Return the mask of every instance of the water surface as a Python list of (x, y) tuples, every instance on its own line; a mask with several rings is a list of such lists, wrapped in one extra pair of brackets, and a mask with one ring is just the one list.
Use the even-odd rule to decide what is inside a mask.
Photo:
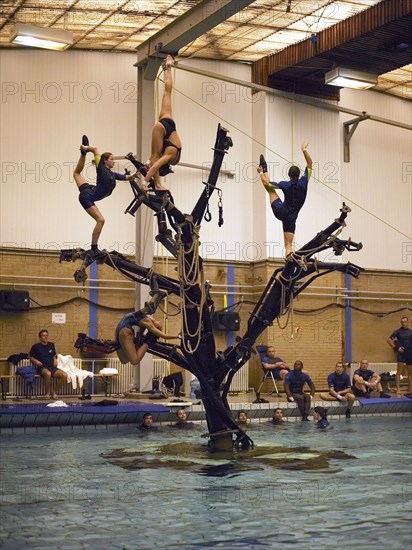
[(282, 427), (264, 423), (251, 425), (247, 431), (257, 445), (251, 452), (209, 454), (202, 435), (206, 430), (205, 424), (188, 431), (164, 427), (150, 434), (140, 433), (134, 427), (80, 428), (2, 435), (1, 452), (1, 549), (8, 549), (162, 549), (231, 548), (260, 549), (268, 548), (329, 549), (348, 544), (357, 548), (404, 550), (411, 547), (411, 503), (412, 491), (411, 468), (411, 417), (366, 417), (332, 421), (333, 430), (321, 431), (311, 423), (285, 423)]

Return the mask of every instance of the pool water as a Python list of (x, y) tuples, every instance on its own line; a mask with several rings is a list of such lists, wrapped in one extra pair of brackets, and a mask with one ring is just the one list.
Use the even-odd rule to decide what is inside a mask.
[(243, 549), (283, 548), (306, 549), (328, 549), (349, 545), (357, 548), (403, 550), (410, 548), (412, 538), (411, 417), (366, 417), (349, 420), (332, 420), (333, 429), (321, 431), (312, 423), (287, 422), (280, 427), (265, 423), (251, 425), (247, 430), (257, 446), (254, 451), (231, 454), (209, 454), (202, 435), (207, 430), (204, 424), (192, 430), (179, 430), (165, 426), (152, 433), (141, 433), (131, 426), (92, 429), (80, 427), (2, 435), (1, 452), (1, 549), (177, 549), (190, 550), (198, 548)]

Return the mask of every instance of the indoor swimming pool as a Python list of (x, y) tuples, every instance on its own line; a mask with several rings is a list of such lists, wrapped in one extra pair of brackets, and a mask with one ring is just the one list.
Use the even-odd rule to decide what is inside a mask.
[(350, 545), (358, 549), (387, 548), (403, 550), (410, 547), (412, 487), (411, 472), (411, 416), (375, 417), (332, 420), (333, 429), (321, 431), (313, 423), (287, 422), (277, 427), (266, 422), (251, 424), (247, 431), (256, 444), (255, 450), (232, 454), (208, 453), (205, 439), (201, 437), (207, 429), (203, 423), (190, 430), (180, 430), (164, 425), (152, 433), (139, 432), (134, 426), (59, 429), (2, 434), (1, 453), (1, 549), (8, 549), (174, 549), (193, 550), (197, 548), (244, 549), (278, 548), (327, 549)]

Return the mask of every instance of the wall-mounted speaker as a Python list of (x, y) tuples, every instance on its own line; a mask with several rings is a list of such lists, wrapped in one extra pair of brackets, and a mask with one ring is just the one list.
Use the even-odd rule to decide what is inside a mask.
[(30, 303), (29, 292), (27, 291), (3, 290), (0, 290), (0, 310), (5, 311), (15, 312), (20, 311), (25, 311), (29, 310)]
[(232, 312), (223, 311), (221, 312), (214, 312), (212, 316), (212, 326), (214, 330), (219, 331), (238, 331), (240, 328), (240, 317), (238, 313)]

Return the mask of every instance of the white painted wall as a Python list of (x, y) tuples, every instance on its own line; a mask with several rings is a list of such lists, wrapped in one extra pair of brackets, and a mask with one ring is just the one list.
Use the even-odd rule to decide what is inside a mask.
[[(351, 163), (343, 163), (343, 122), (355, 118), (351, 115), (334, 113), (272, 96), (267, 96), (267, 157), (271, 164), (271, 179), (275, 181), (286, 177), (290, 161), (304, 166), (299, 144), (306, 140), (310, 143), (309, 150), (314, 161), (314, 176), (309, 185), (307, 200), (299, 216), (296, 233), (296, 243), (299, 247), (334, 220), (343, 201), (353, 209), (341, 237), (361, 241), (365, 248), (355, 254), (344, 253), (342, 257), (336, 258), (329, 253), (319, 254), (320, 259), (332, 259), (343, 262), (352, 261), (366, 268), (378, 268), (400, 270), (410, 270), (412, 266), (412, 197), (411, 193), (412, 171), (412, 137), (410, 131), (371, 121), (364, 121), (358, 127), (350, 143)], [(342, 90), (340, 106), (370, 113), (380, 117), (411, 123), (411, 103), (371, 91), (365, 92)], [(266, 198), (267, 227), (267, 239), (274, 242), (275, 257), (283, 255), (283, 251), (276, 253), (283, 243), (281, 223), (275, 219)]]
[[(82, 133), (88, 134), (91, 142), (103, 151), (110, 151), (116, 154), (125, 154), (136, 147), (136, 71), (133, 65), (135, 55), (74, 52), (20, 51), (4, 51), (0, 52), (1, 101), (0, 105), (1, 211), (1, 245), (36, 248), (66, 248), (75, 245), (88, 246), (94, 222), (83, 210), (78, 200), (77, 188), (71, 176), (78, 154)], [(103, 248), (117, 248), (121, 251), (130, 252), (134, 251), (134, 219), (122, 213), (132, 197), (129, 183), (119, 182), (115, 192), (99, 204), (106, 220), (100, 243)], [(95, 182), (95, 169), (90, 165), (86, 172), (91, 182)], [(122, 173), (124, 164), (117, 167)]]
[[(412, 131), (368, 120), (359, 124), (350, 142), (350, 163), (343, 163), (343, 145), (341, 145), (341, 179), (342, 193), (350, 198), (350, 204), (353, 210), (350, 223), (351, 234), (363, 242), (364, 246), (363, 250), (356, 254), (356, 262), (365, 267), (379, 267), (398, 270), (412, 270)], [(342, 90), (341, 103), (347, 107), (408, 124), (412, 124), (412, 109), (411, 102), (371, 91)], [(354, 118), (348, 115), (340, 115), (339, 125), (341, 130), (343, 122)], [(343, 137), (340, 131), (341, 143)]]
[[(306, 202), (299, 215), (295, 237), (296, 248), (302, 246), (322, 228), (330, 224), (336, 216), (339, 206), (339, 137), (336, 130), (338, 119), (337, 114), (272, 96), (267, 97), (267, 160), (269, 164), (269, 173), (271, 181), (288, 180), (288, 168), (293, 164), (298, 164), (303, 171), (306, 165), (301, 149), (302, 142), (309, 142), (308, 150), (314, 162), (312, 179), (310, 179)], [(266, 199), (267, 219), (267, 240), (273, 242), (269, 256), (284, 257), (282, 224), (273, 215), (268, 199)], [(278, 194), (283, 198), (282, 192)], [(320, 256), (323, 260), (325, 254)]]
[[(217, 192), (211, 197), (210, 206), (212, 221), (208, 223), (203, 222), (201, 232), (202, 254), (204, 258), (235, 260), (244, 259), (245, 245), (252, 240), (252, 198), (253, 188), (249, 175), (252, 147), (252, 103), (248, 98), (249, 92), (241, 87), (179, 70), (174, 73), (174, 114), (183, 145), (181, 161), (193, 164), (210, 166), (213, 159), (213, 149), (218, 123), (228, 129), (234, 144), (225, 157), (222, 168), (236, 172), (234, 179), (221, 174), (218, 183), (223, 192), (223, 212), (224, 224), (219, 229), (218, 224)], [(204, 188), (202, 181), (206, 181), (208, 173), (178, 166), (174, 169), (176, 173), (167, 179), (167, 185), (171, 190), (176, 203), (183, 212), (190, 212)], [(240, 64), (199, 60), (185, 60), (184, 65), (193, 65), (204, 70), (250, 81), (250, 66)]]
[[(229, 129), (234, 145), (225, 158), (224, 168), (235, 171), (235, 178), (221, 177), (218, 184), (223, 188), (224, 226), (217, 227), (217, 195), (211, 198), (212, 223), (203, 223), (201, 234), (202, 253), (207, 259), (250, 260), (284, 256), (281, 224), (274, 217), (256, 172), (259, 152), (265, 152), (274, 181), (285, 176), (290, 162), (304, 163), (299, 144), (307, 139), (315, 164), (314, 176), (310, 183), (307, 201), (299, 217), (296, 238), (297, 245), (303, 244), (336, 217), (343, 197), (353, 210), (343, 235), (364, 242), (364, 250), (356, 255), (343, 255), (341, 262), (349, 259), (365, 267), (409, 270), (412, 256), (411, 233), (411, 132), (368, 121), (360, 124), (351, 142), (351, 164), (343, 164), (342, 123), (351, 116), (333, 113), (263, 94), (253, 95), (245, 88), (177, 70), (175, 74), (174, 113), (183, 144), (182, 161), (200, 165), (211, 163), (218, 122)], [(0, 52), (1, 101), (0, 105), (1, 219), (1, 242), (3, 246), (63, 248), (89, 244), (93, 222), (81, 208), (71, 173), (77, 159), (80, 136), (85, 132), (103, 150), (124, 154), (136, 148), (136, 81), (135, 55), (83, 52), (4, 51)], [(122, 213), (132, 198), (129, 185), (119, 182), (114, 194), (99, 204), (107, 220), (100, 242), (102, 247), (133, 253), (135, 246), (135, 221)], [(410, 102), (376, 93), (343, 90), (340, 105), (388, 118), (411, 122)], [(176, 166), (175, 173), (166, 180), (180, 209), (189, 212), (203, 189), (204, 172)], [(250, 80), (250, 66), (209, 60), (185, 60), (185, 64), (244, 80)], [(159, 82), (156, 102), (160, 101), (163, 85)], [(90, 166), (87, 173), (94, 182), (94, 169)], [(143, 215), (152, 224), (152, 213)]]
[[(67, 248), (73, 246), (89, 246), (93, 222), (80, 206), (72, 172), (77, 158), (81, 135), (86, 132), (94, 144), (117, 155), (125, 154), (136, 149), (136, 70), (133, 66), (136, 55), (75, 52), (60, 53), (37, 51), (1, 51), (0, 55), (2, 96), (1, 109), (1, 141), (0, 150), (2, 173), (1, 199), (2, 203), (1, 242), (3, 246)], [(202, 253), (209, 258), (242, 259), (242, 245), (252, 239), (251, 199), (253, 188), (243, 178), (251, 157), (252, 110), (250, 102), (244, 102), (244, 89), (216, 81), (206, 81), (201, 77), (181, 71), (175, 71), (174, 115), (183, 144), (182, 161), (202, 165), (211, 163), (218, 122), (229, 129), (234, 145), (225, 159), (224, 167), (236, 171), (236, 178), (222, 177), (219, 182), (223, 187), (224, 225), (217, 229), (217, 196), (212, 197), (210, 208), (214, 219), (202, 227)], [(122, 214), (132, 198), (129, 184), (119, 182), (113, 195), (98, 204), (107, 220), (100, 241), (101, 247), (133, 253), (135, 246), (134, 218)], [(203, 189), (202, 179), (206, 179), (206, 173), (178, 166), (166, 182), (172, 191), (177, 205), (185, 212), (190, 212)], [(203, 68), (245, 79), (250, 79), (250, 66), (200, 61), (187, 61)], [(164, 85), (159, 81), (154, 99), (159, 104)], [(95, 172), (91, 164), (86, 172), (94, 184)], [(143, 214), (150, 224), (153, 217), (151, 211)], [(119, 162), (117, 170), (121, 172), (125, 163)]]

